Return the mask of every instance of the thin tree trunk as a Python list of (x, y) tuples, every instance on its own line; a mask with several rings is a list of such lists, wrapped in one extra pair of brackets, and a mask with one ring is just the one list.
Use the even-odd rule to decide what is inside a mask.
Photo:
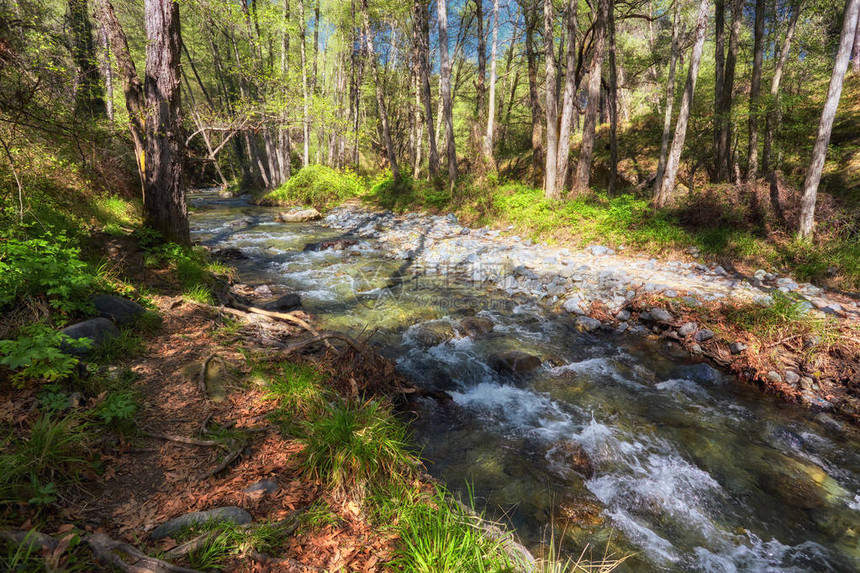
[(661, 149), (656, 176), (654, 190), (654, 197), (660, 196), (667, 158), (671, 131), (671, 123), (674, 106), (674, 100), (677, 64), (680, 57), (680, 49), (679, 40), (680, 36), (681, 0), (675, 0), (673, 15), (672, 36), (671, 55), (667, 83), (667, 90), (663, 130), (661, 142)]
[(379, 114), (382, 125), (382, 132), (388, 160), (390, 165), (395, 184), (400, 182), (400, 173), (393, 145), (384, 97), (383, 87), (378, 68), (370, 27), (367, 3), (367, 0), (361, 0), (361, 6), (364, 24), (364, 34), (374, 82), (376, 87), (376, 96)]
[(713, 181), (719, 181), (720, 167), (723, 163), (724, 151), (722, 147), (722, 125), (725, 120), (722, 108), (725, 74), (725, 0), (715, 0), (715, 81), (714, 104), (714, 130), (713, 134), (714, 150)]
[(577, 17), (578, 0), (568, 0), (566, 19), (566, 27), (568, 40), (567, 47), (565, 86), (562, 99), (562, 110), (558, 142), (556, 178), (557, 196), (565, 188), (569, 171), (570, 137), (573, 124), (572, 120), (574, 115), (578, 113), (574, 100), (578, 88), (576, 70), (577, 54), (576, 47)]
[(104, 116), (106, 113), (103, 90), (96, 56), (87, 4), (87, 0), (68, 0), (69, 19), (73, 37), (73, 54), (77, 72), (75, 91), (75, 109), (77, 113), (92, 117)]
[(588, 87), (588, 101), (584, 120), (582, 140), (580, 154), (572, 190), (572, 195), (580, 195), (588, 191), (591, 172), (591, 164), (601, 91), (601, 73), (604, 56), (607, 24), (610, 0), (598, 0), (597, 15), (594, 31), (594, 45)]
[(763, 60), (765, 0), (755, 0), (754, 48), (753, 69), (750, 91), (749, 116), (748, 157), (747, 184), (755, 185), (758, 173), (759, 102)]
[(126, 36), (109, 0), (97, 0), (97, 6), (100, 19), (110, 42), (122, 85), (129, 118), (129, 126), (135, 151), (135, 157), (141, 182), (141, 187), (145, 195), (144, 155), (145, 149), (145, 134), (143, 122), (146, 114), (143, 86), (137, 74), (135, 64), (130, 55)]
[(808, 240), (812, 238), (814, 227), (814, 217), (818, 186), (821, 178), (833, 124), (842, 90), (844, 77), (848, 67), (851, 50), (858, 24), (858, 14), (860, 14), (860, 0), (847, 0), (839, 46), (824, 106), (819, 124), (811, 161), (804, 184), (799, 225), (799, 233), (801, 237)]
[(113, 90), (113, 71), (111, 61), (111, 55), (108, 37), (104, 25), (100, 25), (98, 33), (100, 49), (100, 57), (102, 72), (104, 78), (105, 88), (105, 108), (108, 119), (112, 122), (114, 118), (113, 99), (114, 95)]
[(789, 25), (776, 63), (770, 90), (770, 108), (766, 117), (765, 136), (762, 154), (762, 169), (766, 176), (771, 177), (776, 166), (772, 160), (772, 151), (775, 132), (778, 130), (779, 119), (781, 115), (781, 104), (780, 100), (781, 88), (781, 82), (786, 64), (790, 53), (791, 42), (795, 32), (800, 13), (801, 1), (797, 0), (792, 7)]
[(433, 116), (431, 90), (429, 80), (429, 29), (428, 0), (415, 0), (415, 12), (417, 29), (416, 33), (419, 39), (419, 58), (420, 78), (425, 120), (427, 126), (429, 146), (428, 167), (428, 172), (431, 179), (438, 177), (439, 165), (439, 160)]
[(545, 167), (544, 194), (547, 198), (558, 199), (560, 195), (556, 186), (558, 142), (558, 97), (556, 71), (554, 32), (555, 18), (553, 0), (544, 0), (543, 4), (544, 20), (544, 51), (546, 74), (546, 85), (545, 89), (546, 101), (546, 121), (547, 137)]
[(478, 125), (483, 124), (483, 119), (485, 111), (486, 89), (485, 81), (486, 75), (486, 43), (484, 35), (483, 6), (483, 0), (475, 0), (477, 27), (476, 31), (477, 41), (477, 67), (476, 90), (476, 117)]
[(440, 75), (443, 109), (443, 113), (445, 124), (449, 183), (453, 189), (458, 175), (456, 151), (454, 136), (451, 88), (451, 64), (448, 52), (448, 29), (446, 0), (437, 0), (439, 27), (440, 63)]
[(484, 152), (486, 160), (489, 165), (495, 165), (493, 154), (494, 142), (494, 125), (496, 110), (496, 81), (498, 38), (499, 14), (499, 0), (494, 0), (493, 32), (492, 39), (490, 69), (489, 94), (489, 107), (487, 119), (487, 126), (484, 145)]
[(288, 29), (291, 15), (290, 0), (284, 0), (283, 24), (281, 62), (282, 86), (282, 92), (284, 99), (283, 110), (281, 116), (282, 125), (278, 135), (278, 153), (281, 170), (281, 179), (286, 182), (291, 176), (291, 159), (292, 145), (288, 114), (289, 88), (289, 80), (288, 76), (289, 68), (290, 35)]
[(722, 118), (720, 136), (720, 155), (717, 159), (717, 169), (718, 181), (729, 181), (732, 170), (732, 157), (733, 125), (732, 111), (735, 74), (739, 45), (739, 38), (742, 19), (743, 0), (731, 0), (731, 27), (728, 51), (726, 55), (725, 74), (721, 102), (721, 110)]
[(532, 131), (533, 186), (539, 186), (541, 179), (541, 170), (543, 166), (542, 123), (541, 119), (542, 111), (539, 101), (537, 79), (538, 68), (534, 43), (535, 29), (537, 25), (537, 10), (536, 1), (529, 4), (525, 9), (525, 23), (526, 27), (525, 42), (529, 88), (529, 103), (531, 111)]
[(852, 51), (852, 69), (854, 73), (860, 73), (860, 16), (858, 16), (858, 20), (857, 27), (855, 33)]
[(303, 149), (302, 164), (305, 168), (309, 163), (309, 141), (310, 137), (309, 108), (309, 93), (306, 48), (306, 22), (304, 6), (304, 0), (298, 0), (299, 10), (299, 36), (301, 65), (303, 100)]
[(144, 205), (144, 215), (145, 223), (161, 233), (165, 239), (183, 244), (190, 242), (183, 176), (183, 162), (184, 142), (181, 134), (180, 101), (180, 59), (181, 35), (178, 3), (171, 0), (145, 0), (146, 54), (146, 79), (145, 86), (147, 113), (146, 159), (145, 164), (146, 190)]
[(681, 155), (684, 145), (688, 121), (693, 99), (706, 34), (709, 0), (700, 0), (696, 28), (696, 38), (690, 58), (687, 80), (681, 101), (676, 127), (660, 193), (654, 197), (655, 207), (663, 207), (674, 190)]
[(609, 103), (610, 138), (610, 157), (608, 191), (610, 194), (614, 194), (616, 190), (618, 159), (618, 143), (617, 139), (618, 123), (618, 80), (616, 54), (615, 29), (615, 9), (614, 0), (609, 0), (608, 40), (609, 44), (609, 91), (608, 95)]

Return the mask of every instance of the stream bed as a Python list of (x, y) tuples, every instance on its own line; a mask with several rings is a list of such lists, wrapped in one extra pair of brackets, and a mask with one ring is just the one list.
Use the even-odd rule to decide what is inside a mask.
[[(384, 249), (372, 238), (351, 237), (337, 249), (305, 250), (305, 245), (342, 239), (345, 232), (316, 223), (275, 223), (276, 210), (248, 205), (244, 198), (221, 199), (213, 192), (191, 194), (192, 238), (214, 249), (237, 247), (247, 258), (233, 262), (243, 283), (283, 286), (301, 294), (304, 309), (318, 317), (326, 327), (356, 334), (376, 331), (372, 342), (418, 385), (448, 392), (454, 399), (454, 407), (427, 398), (410, 427), (430, 473), (444, 480), (451, 489), (474, 497), (476, 508), (515, 527), (519, 537), (538, 553), (550, 539), (575, 556), (589, 543), (596, 558), (607, 548), (616, 556), (635, 553), (618, 571), (860, 571), (860, 442), (832, 419), (768, 399), (681, 350), (644, 336), (576, 330), (574, 317), (522, 295), (511, 296), (472, 282), (465, 273), (435, 273)], [(525, 373), (499, 372), (491, 366), (499, 354), (516, 350), (542, 358), (540, 367)], [(461, 322), (469, 317), (493, 324), (491, 331), (465, 336)]]

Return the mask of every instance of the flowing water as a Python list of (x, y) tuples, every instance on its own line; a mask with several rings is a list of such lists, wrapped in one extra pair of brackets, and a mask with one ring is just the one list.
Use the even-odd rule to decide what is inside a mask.
[[(635, 552), (619, 571), (860, 571), (860, 444), (829, 418), (768, 400), (734, 382), (732, 378), (661, 343), (632, 336), (580, 334), (568, 316), (526, 299), (515, 299), (474, 286), (464, 276), (426, 274), (385, 252), (371, 239), (341, 250), (303, 252), (304, 245), (342, 237), (342, 233), (314, 223), (285, 224), (273, 222), (274, 210), (249, 206), (241, 199), (223, 200), (212, 194), (196, 194), (192, 200), (192, 230), (194, 238), (214, 248), (237, 247), (250, 258), (236, 262), (242, 280), (252, 284), (280, 284), (301, 293), (304, 307), (331, 328), (352, 332), (377, 331), (373, 339), (406, 375), (424, 386), (448, 391), (456, 406), (424, 400), (412, 427), (430, 471), (461, 492), (473, 491), (478, 507), (513, 524), (521, 538), (535, 549), (550, 538), (576, 555), (589, 542), (599, 557), (607, 546), (617, 556)], [(491, 354), (515, 348), (543, 357), (543, 366), (527, 375), (500, 375), (487, 365)], [(466, 316), (489, 318), (496, 325), (489, 335), (474, 339), (458, 335), (455, 326)]]

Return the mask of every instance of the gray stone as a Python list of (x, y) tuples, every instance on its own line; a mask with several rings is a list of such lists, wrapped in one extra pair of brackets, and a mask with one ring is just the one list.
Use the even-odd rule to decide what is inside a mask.
[(462, 320), (459, 326), (461, 331), (469, 337), (476, 338), (487, 334), (493, 330), (494, 326), (493, 322), (488, 319), (480, 317), (467, 317)]
[(281, 297), (274, 301), (268, 303), (263, 307), (267, 310), (277, 312), (288, 312), (296, 309), (301, 306), (301, 296), (295, 293), (290, 293)]
[(621, 333), (623, 333), (629, 329), (629, 324), (626, 322), (621, 322), (616, 329), (616, 332)]
[(424, 346), (435, 346), (451, 339), (454, 335), (454, 330), (448, 323), (442, 322), (426, 322), (416, 326), (411, 332), (414, 339)]
[(789, 370), (784, 372), (784, 376), (785, 380), (788, 384), (795, 385), (800, 381), (800, 376), (794, 371)]
[(631, 313), (628, 309), (624, 309), (620, 311), (614, 316), (620, 321), (627, 321), (631, 318)]
[(760, 280), (764, 279), (767, 273), (764, 269), (760, 269), (756, 271), (755, 272), (753, 276), (757, 279)]
[(575, 322), (577, 329), (581, 331), (590, 332), (594, 331), (600, 328), (602, 325), (600, 321), (590, 317), (586, 316), (578, 316)]
[(730, 345), (730, 350), (731, 354), (736, 355), (741, 353), (747, 349), (747, 345), (741, 342), (735, 342)]
[(703, 350), (699, 344), (695, 343), (691, 345), (690, 350), (693, 354), (698, 355), (702, 354)]
[(141, 315), (145, 312), (144, 308), (135, 302), (121, 297), (110, 295), (97, 295), (92, 298), (93, 304), (101, 317), (115, 321), (118, 324), (127, 324), (135, 321)]
[(694, 322), (687, 322), (678, 329), (678, 334), (683, 337), (688, 336), (696, 331), (698, 325)]
[(265, 479), (252, 484), (242, 491), (247, 494), (257, 494), (261, 495), (266, 494), (275, 494), (279, 489), (278, 483), (272, 480)]
[(677, 297), (677, 295), (676, 291), (669, 289), (670, 290), (665, 290), (662, 294), (667, 297), (669, 298), (673, 298)]
[(653, 321), (663, 324), (667, 324), (671, 322), (674, 318), (671, 313), (670, 313), (664, 309), (657, 307), (655, 307), (650, 310), (650, 316)]
[(212, 521), (217, 521), (233, 523), (239, 525), (251, 523), (253, 519), (250, 513), (239, 507), (232, 506), (212, 509), (212, 510), (189, 513), (172, 519), (154, 529), (150, 535), (151, 540), (159, 540), (174, 534), (184, 528), (189, 526), (203, 524)]
[(782, 377), (778, 372), (774, 371), (769, 371), (766, 376), (767, 380), (776, 383), (782, 382)]
[(592, 245), (585, 249), (588, 252), (595, 256), (615, 255), (615, 251), (605, 246), (601, 245)]
[(66, 344), (61, 345), (61, 349), (64, 353), (80, 356), (86, 355), (89, 351), (102, 345), (106, 342), (119, 336), (119, 331), (112, 321), (100, 317), (91, 319), (71, 325), (61, 330), (60, 333), (65, 335), (74, 340), (89, 339), (92, 343), (90, 348), (74, 348)]
[(583, 303), (582, 299), (578, 295), (574, 295), (566, 300), (563, 304), (564, 310), (570, 313), (581, 315), (585, 313), (583, 307)]
[(811, 335), (803, 338), (803, 345), (805, 349), (809, 349), (818, 346), (821, 342), (821, 337), (817, 335)]
[(517, 350), (492, 354), (488, 359), (488, 364), (499, 373), (524, 373), (538, 368), (541, 364), (541, 360), (539, 357)]
[(717, 266), (717, 267), (713, 269), (713, 273), (720, 276), (725, 276), (728, 274), (726, 270), (721, 266)]
[(701, 301), (700, 301), (694, 297), (690, 296), (685, 296), (681, 298), (684, 302), (690, 306), (695, 307), (701, 307), (702, 305)]
[(700, 329), (695, 335), (695, 339), (699, 342), (703, 342), (712, 339), (714, 336), (714, 332), (708, 329)]
[(813, 391), (814, 387), (814, 382), (812, 378), (808, 377), (801, 377), (799, 382), (802, 389), (809, 392)]
[(280, 213), (275, 216), (275, 221), (287, 223), (298, 222), (302, 222), (320, 219), (322, 215), (316, 209), (311, 207), (312, 208), (294, 210)]

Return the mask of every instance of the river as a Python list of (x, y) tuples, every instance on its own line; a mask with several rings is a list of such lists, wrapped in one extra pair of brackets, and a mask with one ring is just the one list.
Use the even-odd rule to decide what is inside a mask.
[[(571, 316), (524, 296), (510, 296), (472, 282), (466, 273), (436, 273), (388, 251), (370, 238), (337, 250), (305, 251), (305, 245), (345, 237), (342, 231), (314, 223), (275, 223), (275, 210), (251, 206), (243, 198), (223, 199), (208, 191), (191, 195), (192, 238), (212, 248), (236, 247), (249, 258), (235, 262), (243, 283), (282, 285), (301, 294), (304, 308), (329, 328), (358, 334), (375, 331), (373, 342), (418, 384), (451, 393), (456, 407), (423, 400), (411, 427), (430, 473), (444, 480), (452, 489), (473, 497), (478, 509), (515, 527), (518, 537), (537, 551), (550, 540), (575, 556), (589, 543), (594, 556), (634, 554), (618, 571), (860, 571), (860, 446), (855, 433), (804, 409), (771, 401), (676, 347), (639, 335), (579, 332)], [(514, 349), (541, 357), (541, 367), (526, 374), (500, 373), (490, 367), (492, 355)], [(492, 331), (476, 338), (459, 334), (461, 320), (474, 316), (492, 321)]]

